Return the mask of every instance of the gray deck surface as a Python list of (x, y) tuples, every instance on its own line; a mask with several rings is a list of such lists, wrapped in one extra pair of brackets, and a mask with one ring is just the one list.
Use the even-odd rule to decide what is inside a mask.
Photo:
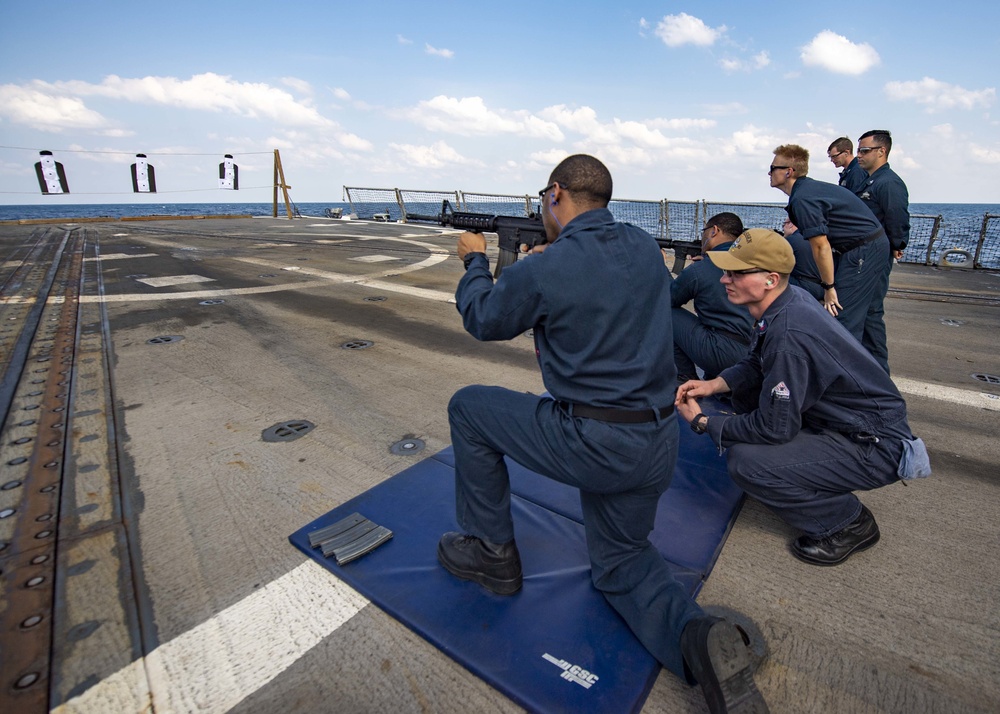
[[(285, 540), (292, 531), (450, 443), (445, 406), (454, 390), (469, 383), (488, 383), (537, 393), (543, 390), (530, 338), (482, 345), (465, 333), (450, 297), (462, 272), (452, 236), (424, 227), (316, 219), (240, 219), (56, 224), (85, 232), (102, 257), (87, 264), (103, 280), (103, 292), (84, 304), (104, 307), (115, 432), (109, 434), (128, 506), (120, 522), (94, 535), (88, 546), (130, 562), (134, 586), (113, 569), (63, 592), (66, 625), (57, 630), (51, 704), (67, 711), (348, 712), (514, 712), (518, 706), (307, 560)], [(770, 648), (757, 680), (774, 712), (997, 712), (1000, 703), (1000, 400), (980, 397), (1000, 389), (971, 375), (1000, 375), (1000, 274), (903, 265), (895, 268), (886, 309), (893, 377), (905, 381), (911, 427), (928, 443), (935, 475), (911, 486), (896, 485), (862, 496), (883, 530), (880, 544), (836, 568), (808, 567), (787, 553), (791, 530), (756, 502), (747, 502), (698, 601), (742, 610), (758, 624)], [(643, 712), (705, 712), (699, 691), (662, 672)], [(265, 443), (261, 431), (289, 419), (308, 419), (316, 429), (293, 443)], [(54, 227), (4, 225), (0, 227), (0, 264), (36, 232)], [(420, 456), (395, 456), (390, 445), (411, 436), (427, 442)], [(185, 275), (212, 281), (153, 287), (140, 279)], [(131, 552), (96, 538), (131, 539)], [(374, 342), (367, 350), (341, 348), (354, 339)], [(170, 344), (148, 344), (157, 336), (184, 337)], [(73, 630), (73, 623), (96, 622), (106, 626)], [(84, 553), (79, 562), (104, 562)], [(80, 498), (109, 499), (95, 491)]]

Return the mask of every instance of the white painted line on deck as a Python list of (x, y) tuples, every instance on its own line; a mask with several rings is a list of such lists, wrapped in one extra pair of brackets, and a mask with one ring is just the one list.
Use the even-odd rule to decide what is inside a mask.
[(398, 261), (400, 258), (396, 256), (380, 255), (369, 255), (365, 256), (352, 257), (348, 260), (359, 262), (369, 263), (386, 262)]
[(917, 396), (995, 411), (1000, 411), (1000, 395), (961, 389), (925, 382), (903, 378), (894, 378), (894, 382), (901, 393), (910, 395)]
[[(206, 621), (158, 647), (144, 658), (152, 699), (152, 711), (223, 713), (268, 684), (368, 604), (368, 600), (313, 561), (309, 560)], [(126, 700), (119, 691), (132, 686), (138, 675), (132, 669), (142, 663), (133, 663), (52, 711), (59, 713), (108, 711), (107, 702)]]
[(84, 259), (84, 262), (89, 262), (115, 260), (129, 259), (134, 258), (157, 257), (158, 253), (129, 254), (119, 253), (117, 254), (103, 254), (99, 257), (89, 257)]

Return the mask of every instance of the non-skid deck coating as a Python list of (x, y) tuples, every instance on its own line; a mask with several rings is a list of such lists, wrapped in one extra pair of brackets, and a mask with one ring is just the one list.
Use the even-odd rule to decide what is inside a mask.
[[(337, 710), (421, 712), (518, 711), (520, 707), (287, 545), (287, 535), (449, 444), (446, 401), (468, 383), (498, 384), (539, 394), (542, 390), (530, 337), (482, 345), (464, 333), (451, 298), (461, 272), (452, 237), (421, 227), (328, 220), (243, 219), (0, 226), (0, 355), (14, 410), (29, 406), (21, 379), (29, 356), (69, 359), (66, 401), (66, 438), (13, 444), (28, 435), (8, 413), (0, 439), (2, 483), (18, 479), (7, 462), (32, 449), (58, 449), (58, 506), (51, 616), (2, 633), (2, 696), (63, 711), (304, 712)], [(760, 626), (771, 650), (756, 678), (774, 712), (988, 712), (1000, 698), (1000, 581), (998, 470), (998, 388), (979, 377), (1000, 374), (1000, 279), (995, 273), (959, 272), (905, 265), (894, 269), (887, 312), (892, 372), (908, 399), (912, 428), (927, 441), (936, 475), (918, 485), (890, 487), (862, 496), (882, 527), (882, 542), (837, 569), (813, 568), (794, 560), (785, 548), (793, 533), (753, 500), (746, 502), (698, 602), (741, 609)], [(40, 290), (25, 271), (45, 265), (57, 242), (83, 237), (82, 269), (71, 344), (48, 341), (50, 314), (40, 315), (19, 358), (14, 354)], [(22, 564), (38, 555), (12, 532), (44, 523), (15, 514), (0, 520), (3, 542), (20, 544), (0, 552), (4, 593), (25, 591)], [(7, 657), (9, 638), (30, 635), (34, 627), (45, 627), (52, 647), (37, 683), (15, 691), (24, 672)], [(644, 704), (643, 712), (705, 711), (700, 693), (661, 673)], [(263, 431), (291, 420), (307, 420), (317, 427), (292, 443), (265, 442)], [(427, 445), (421, 455), (392, 452), (391, 445), (416, 438)], [(18, 507), (18, 488), (0, 492), (0, 510)], [(11, 597), (4, 594), (0, 616), (10, 613)], [(359, 340), (372, 343), (365, 349), (344, 349)], [(67, 298), (45, 300), (49, 312)]]

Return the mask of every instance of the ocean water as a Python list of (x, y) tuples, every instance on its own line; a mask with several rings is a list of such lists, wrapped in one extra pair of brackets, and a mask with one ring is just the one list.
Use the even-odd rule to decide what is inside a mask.
[[(54, 199), (59, 203), (24, 205), (0, 205), (0, 220), (81, 218), (165, 215), (210, 215), (247, 214), (255, 216), (270, 216), (272, 212), (272, 203), (180, 203), (102, 204), (69, 204), (58, 198)], [(947, 225), (956, 225), (972, 222), (981, 226), (984, 214), (1000, 215), (1000, 204), (924, 203), (914, 203), (909, 205), (911, 214), (936, 216), (940, 214)], [(302, 216), (323, 216), (326, 209), (342, 208), (345, 214), (351, 209), (348, 203), (331, 201), (322, 203), (300, 203), (294, 205)], [(371, 213), (389, 210), (391, 214), (399, 211), (396, 207), (371, 204)], [(418, 205), (419, 212), (437, 213), (440, 208), (439, 204)], [(284, 205), (279, 203), (278, 217), (286, 216)], [(475, 206), (476, 211), (486, 212), (493, 206)]]

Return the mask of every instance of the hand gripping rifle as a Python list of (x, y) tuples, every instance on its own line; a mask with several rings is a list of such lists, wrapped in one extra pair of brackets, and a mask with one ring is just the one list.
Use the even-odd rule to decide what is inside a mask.
[(498, 234), (499, 254), (494, 277), (499, 278), (502, 270), (516, 262), (521, 245), (527, 245), (529, 252), (534, 246), (547, 242), (545, 230), (540, 215), (531, 214), (527, 217), (517, 217), (468, 212), (455, 212), (446, 198), (442, 203), (441, 213), (437, 216), (406, 213), (406, 221), (435, 223), (441, 226), (456, 228), (476, 233), (490, 232)]

